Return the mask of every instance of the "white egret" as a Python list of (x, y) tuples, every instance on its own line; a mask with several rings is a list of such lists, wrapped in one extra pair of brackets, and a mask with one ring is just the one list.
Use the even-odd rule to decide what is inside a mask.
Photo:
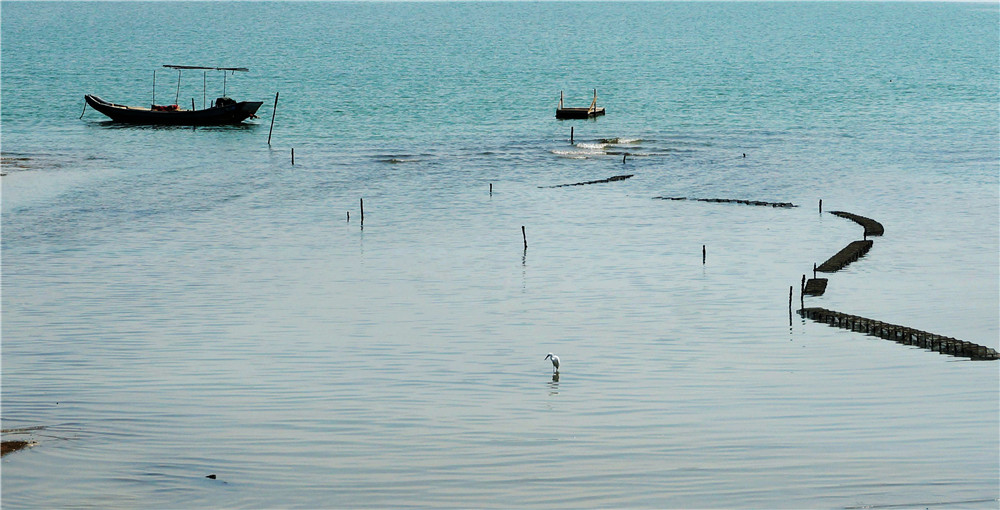
[(559, 373), (560, 361), (559, 357), (549, 352), (545, 359), (551, 359), (553, 367), (553, 373)]

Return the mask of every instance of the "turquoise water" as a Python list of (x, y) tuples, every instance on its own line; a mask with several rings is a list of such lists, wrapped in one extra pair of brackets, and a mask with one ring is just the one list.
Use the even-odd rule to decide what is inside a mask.
[[(2, 459), (4, 507), (263, 507), (996, 508), (1000, 495), (1000, 379), (996, 363), (963, 360), (813, 323), (788, 314), (788, 289), (816, 264), (861, 235), (860, 226), (817, 210), (845, 210), (880, 220), (887, 230), (864, 259), (831, 276), (827, 294), (804, 303), (940, 333), (998, 348), (1000, 61), (997, 4), (979, 3), (2, 3), (2, 428), (44, 427), (6, 437), (33, 438), (38, 445)], [(161, 64), (248, 66), (252, 71), (226, 78), (230, 97), (266, 102), (257, 119), (237, 128), (142, 128), (117, 126), (82, 105), (85, 93), (136, 106), (150, 103), (155, 68), (157, 102), (187, 105), (220, 96), (221, 76), (184, 73), (180, 84)], [(587, 105), (595, 88), (608, 115), (593, 121), (556, 121), (553, 112), (561, 90), (571, 105)], [(793, 210), (653, 198), (661, 196), (795, 202)], [(606, 184), (544, 188), (624, 174), (634, 177)], [(562, 357), (561, 377), (553, 381), (547, 352)]]

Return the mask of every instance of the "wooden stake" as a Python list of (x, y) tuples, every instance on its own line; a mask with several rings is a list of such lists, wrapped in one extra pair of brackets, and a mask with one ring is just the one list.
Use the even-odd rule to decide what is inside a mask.
[(363, 224), (364, 218), (363, 199), (362, 197), (360, 200), (360, 207), (361, 221), (362, 226)]
[(706, 260), (706, 247), (704, 244), (702, 248), (703, 260), (703, 265), (705, 264)]
[(268, 140), (267, 142), (270, 147), (271, 144), (271, 137), (273, 129), (275, 114), (276, 116), (276, 109), (278, 101), (279, 94), (277, 91), (276, 94), (274, 104), (272, 112), (272, 119), (270, 125)]
[(291, 163), (293, 167), (295, 163), (294, 152), (294, 148), (291, 148)]
[(788, 310), (789, 318), (789, 327), (791, 328), (793, 324), (793, 310), (792, 306), (793, 298), (793, 286), (789, 286), (789, 306)]
[(524, 242), (524, 249), (526, 250), (528, 246), (526, 239), (526, 235), (525, 228), (524, 226), (521, 227), (522, 231), (522, 234)]
[(571, 126), (571, 144), (575, 143), (574, 142), (574, 127)]
[(350, 220), (350, 213), (351, 212), (347, 211), (347, 222), (351, 221)]
[(819, 212), (821, 215), (822, 211), (822, 199), (820, 199), (819, 202)]
[(492, 196), (492, 192), (493, 186), (491, 182), (489, 185), (489, 192), (490, 196)]

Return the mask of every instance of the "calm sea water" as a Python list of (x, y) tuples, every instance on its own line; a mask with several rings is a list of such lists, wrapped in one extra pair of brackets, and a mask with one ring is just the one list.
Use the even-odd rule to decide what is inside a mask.
[[(39, 444), (2, 459), (2, 505), (11, 508), (377, 507), (996, 508), (1000, 499), (1000, 377), (997, 363), (963, 360), (789, 317), (787, 291), (817, 264), (862, 235), (860, 226), (817, 210), (845, 210), (877, 219), (887, 228), (866, 258), (831, 276), (827, 295), (804, 302), (998, 347), (998, 207), (1000, 48), (996, 3), (2, 3), (2, 425)], [(82, 105), (85, 92), (137, 106), (155, 101), (185, 105), (221, 96), (221, 75), (171, 72), (160, 64), (248, 66), (224, 84), (230, 97), (265, 101), (259, 119), (235, 128), (142, 128), (117, 126)], [(558, 121), (552, 118), (560, 90), (573, 105), (588, 105), (595, 88), (609, 114), (595, 121)], [(656, 196), (795, 202), (793, 209), (660, 200)], [(607, 184), (546, 188), (624, 174), (635, 177)], [(558, 381), (544, 357), (550, 351), (563, 358)]]

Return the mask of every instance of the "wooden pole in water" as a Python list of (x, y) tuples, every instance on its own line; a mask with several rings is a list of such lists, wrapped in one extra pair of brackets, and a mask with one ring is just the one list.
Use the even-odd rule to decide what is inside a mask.
[(706, 245), (703, 245), (702, 249), (703, 261), (703, 266), (706, 262)]
[(277, 91), (276, 93), (274, 104), (272, 112), (272, 119), (270, 125), (268, 140), (269, 147), (271, 143), (271, 137), (273, 129), (274, 121), (279, 94)]
[(362, 226), (363, 224), (364, 218), (363, 199), (362, 197), (360, 200), (360, 207), (361, 221)]
[(489, 185), (489, 192), (490, 196), (492, 196), (492, 192), (493, 186), (491, 182)]
[(802, 306), (800, 307), (805, 309), (806, 305), (806, 275), (802, 275), (802, 284), (799, 288), (799, 301)]
[(571, 126), (571, 144), (574, 144), (574, 127)]
[(820, 199), (819, 202), (819, 212), (821, 215), (822, 211), (822, 199)]
[(347, 222), (351, 221), (350, 220), (350, 213), (351, 212), (347, 211)]
[(528, 246), (526, 239), (525, 225), (520, 228), (522, 229), (522, 233), (524, 244), (524, 249), (526, 250)]
[(792, 306), (793, 298), (793, 286), (789, 286), (789, 306), (788, 310), (789, 318), (789, 325), (791, 329), (793, 322), (793, 310)]
[(291, 163), (293, 167), (295, 163), (294, 152), (294, 148), (291, 148)]

